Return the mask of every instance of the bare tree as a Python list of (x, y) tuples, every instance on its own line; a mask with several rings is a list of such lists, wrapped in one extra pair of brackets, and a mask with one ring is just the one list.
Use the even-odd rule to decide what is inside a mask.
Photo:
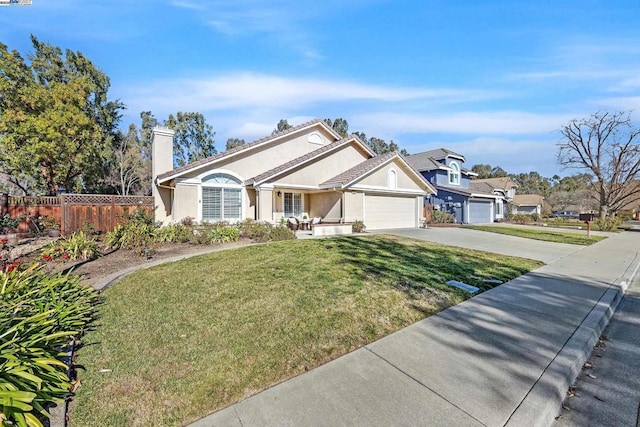
[(640, 172), (640, 129), (633, 127), (629, 112), (599, 112), (580, 120), (574, 119), (559, 130), (563, 138), (558, 144), (557, 162), (565, 168), (582, 169), (594, 175), (592, 186), (593, 193), (599, 204), (601, 217), (606, 216), (610, 210), (614, 212), (629, 204), (640, 200), (640, 185), (637, 180)]

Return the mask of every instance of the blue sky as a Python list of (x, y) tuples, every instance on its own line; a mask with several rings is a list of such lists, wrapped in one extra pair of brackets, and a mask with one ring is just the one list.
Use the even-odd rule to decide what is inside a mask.
[(54, 45), (81, 51), (111, 78), (111, 96), (127, 104), (121, 127), (139, 122), (139, 111), (151, 110), (160, 120), (177, 111), (201, 111), (216, 131), (216, 147), (221, 151), (228, 137), (239, 137), (249, 141), (270, 134), (278, 120), (286, 117), (291, 125), (315, 118), (347, 118), (351, 130), (394, 141), (413, 154), (442, 146), (467, 156), (467, 167), (486, 162), (514, 173), (537, 171), (545, 176), (570, 174), (555, 165), (557, 130), (570, 120), (604, 110), (636, 110), (633, 116), (637, 124), (640, 104), (640, 3), (635, 0), (473, 1), (433, 0), (409, 1), (373, 0), (273, 1), (243, 0), (227, 1), (163, 0), (153, 1), (33, 0), (33, 6), (0, 8), (0, 41), (24, 54), (30, 51), (29, 33)]

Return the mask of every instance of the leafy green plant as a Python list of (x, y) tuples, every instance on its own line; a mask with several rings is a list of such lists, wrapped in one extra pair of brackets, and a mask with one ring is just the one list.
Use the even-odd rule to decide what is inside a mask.
[(17, 228), (19, 224), (23, 217), (12, 218), (7, 212), (7, 214), (0, 216), (0, 231), (9, 232), (13, 231)]
[(192, 217), (187, 216), (187, 217), (182, 218), (179, 223), (181, 225), (192, 228), (195, 224), (194, 218)]
[(80, 337), (88, 323), (95, 319), (95, 308), (98, 302), (97, 293), (90, 288), (81, 285), (78, 277), (67, 274), (47, 275), (35, 265), (24, 271), (0, 272), (0, 421), (3, 425), (42, 426), (40, 419), (50, 417), (44, 407), (51, 403), (61, 403), (68, 394), (71, 383), (67, 373), (68, 367), (61, 359), (66, 355), (63, 351), (71, 337)]
[(209, 234), (209, 238), (212, 243), (219, 244), (238, 241), (239, 240), (240, 232), (237, 228), (227, 225), (212, 228)]
[(603, 218), (599, 218), (595, 219), (594, 223), (599, 230), (604, 231), (612, 231), (618, 228), (622, 223), (622, 219), (614, 216), (607, 216)]
[(517, 224), (523, 225), (529, 223), (532, 219), (530, 215), (522, 214), (514, 214), (511, 220), (513, 222)]
[(131, 250), (140, 255), (144, 255), (144, 249), (152, 246), (155, 241), (155, 233), (156, 229), (155, 225), (148, 224), (143, 222), (131, 222), (119, 225), (112, 231), (105, 234), (105, 244), (107, 248), (119, 249), (121, 248)]
[(285, 225), (278, 225), (271, 228), (270, 229), (267, 240), (260, 240), (263, 241), (275, 241), (292, 240), (297, 239), (293, 231)]
[(55, 217), (47, 215), (39, 218), (40, 223), (44, 229), (45, 230), (49, 230), (60, 229), (60, 221), (55, 218)]
[(432, 213), (432, 222), (435, 223), (453, 223), (455, 219), (453, 215), (446, 212), (444, 212), (440, 210), (434, 210)]
[(83, 232), (88, 235), (91, 235), (96, 234), (95, 228), (93, 224), (88, 221), (84, 220), (82, 224), (78, 230)]
[[(240, 232), (240, 236), (245, 238), (252, 239), (258, 241), (268, 241), (273, 225), (268, 222), (263, 222), (255, 221), (251, 219), (247, 219), (237, 224)], [(281, 225), (285, 225), (284, 223)]]
[(109, 232), (105, 235), (105, 244), (108, 248), (119, 249), (121, 248), (131, 250), (139, 255), (143, 255), (146, 248), (152, 247), (156, 238), (155, 233), (158, 228), (154, 223), (153, 217), (151, 213), (143, 209), (136, 209), (133, 213), (129, 213), (122, 216), (123, 223), (117, 226), (113, 231)]
[(97, 241), (82, 231), (78, 231), (71, 234), (63, 236), (62, 239), (52, 243), (44, 248), (42, 252), (42, 256), (46, 261), (57, 260), (69, 260), (73, 261), (78, 260), (90, 260), (101, 256)]
[(357, 220), (352, 223), (352, 232), (357, 233), (361, 233), (365, 231), (366, 227), (363, 221), (361, 220)]
[(181, 222), (177, 224), (172, 224), (165, 226), (159, 228), (155, 230), (155, 240), (158, 242), (181, 243), (190, 242), (193, 238), (193, 232), (194, 228), (193, 225), (186, 225)]

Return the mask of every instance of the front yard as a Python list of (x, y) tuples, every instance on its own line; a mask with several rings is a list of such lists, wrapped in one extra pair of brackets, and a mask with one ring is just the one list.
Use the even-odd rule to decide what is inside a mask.
[(499, 226), (465, 225), (464, 228), (501, 234), (543, 241), (587, 246), (599, 242), (607, 237), (592, 235), (588, 238), (585, 231), (582, 233), (563, 232), (548, 230), (542, 228), (538, 229), (526, 228), (521, 228), (514, 226)]
[(209, 254), (140, 271), (127, 277), (104, 292), (105, 302), (100, 306), (101, 316), (94, 330), (86, 334), (77, 362), (87, 370), (80, 372), (81, 385), (72, 407), (70, 425), (180, 425), (194, 420), (351, 351), (467, 298), (465, 292), (443, 284), (453, 278), (486, 290), (493, 286), (484, 279), (508, 280), (541, 266), (539, 262), (388, 236), (369, 236), (328, 239), (276, 242)]

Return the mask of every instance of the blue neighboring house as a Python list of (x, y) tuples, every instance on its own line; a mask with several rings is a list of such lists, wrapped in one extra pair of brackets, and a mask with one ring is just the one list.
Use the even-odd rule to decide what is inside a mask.
[(488, 223), (504, 219), (506, 203), (512, 200), (515, 195), (515, 184), (508, 178), (473, 179), (478, 175), (463, 167), (466, 160), (464, 156), (446, 149), (442, 148), (416, 154), (406, 157), (407, 162), (424, 176), (437, 190), (437, 195), (426, 196), (425, 203), (432, 205), (434, 209), (443, 211), (453, 215), (456, 223), (465, 223), (469, 224)]

